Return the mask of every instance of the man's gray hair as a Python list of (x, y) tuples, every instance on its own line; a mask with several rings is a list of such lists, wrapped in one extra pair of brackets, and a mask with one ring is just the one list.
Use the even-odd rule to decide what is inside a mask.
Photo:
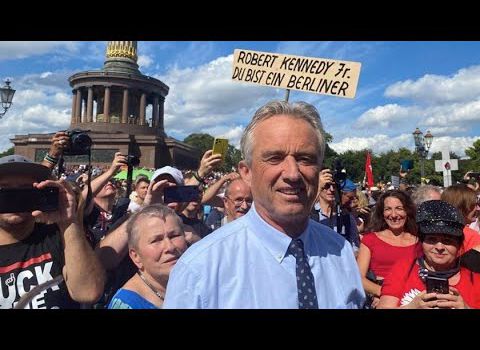
[(411, 197), (414, 203), (417, 207), (424, 202), (432, 199), (431, 194), (434, 193), (441, 195), (442, 192), (441, 189), (436, 186), (430, 185), (421, 185), (414, 191)]
[(285, 101), (271, 101), (258, 109), (250, 122), (244, 130), (241, 140), (241, 149), (243, 158), (249, 166), (251, 166), (252, 160), (252, 151), (254, 135), (253, 131), (261, 122), (274, 116), (285, 115), (303, 120), (310, 124), (314, 129), (317, 135), (318, 143), (319, 165), (322, 163), (325, 150), (325, 139), (323, 134), (324, 132), (319, 114), (316, 108), (312, 105), (305, 102), (299, 102), (289, 103)]
[(146, 218), (150, 218), (154, 217), (166, 221), (167, 216), (172, 216), (176, 220), (178, 224), (181, 229), (182, 233), (184, 233), (183, 224), (179, 216), (170, 208), (162, 204), (152, 204), (142, 208), (142, 209), (130, 217), (127, 225), (126, 229), (128, 236), (128, 248), (138, 248), (138, 242), (141, 234), (138, 227), (139, 220), (143, 220)]

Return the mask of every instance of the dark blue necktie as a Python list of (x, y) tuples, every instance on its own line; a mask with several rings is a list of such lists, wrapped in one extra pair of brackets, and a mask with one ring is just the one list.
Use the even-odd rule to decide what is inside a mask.
[(313, 275), (304, 252), (303, 242), (298, 238), (290, 243), (288, 250), (296, 259), (296, 273), (298, 297), (299, 309), (318, 309), (318, 304)]

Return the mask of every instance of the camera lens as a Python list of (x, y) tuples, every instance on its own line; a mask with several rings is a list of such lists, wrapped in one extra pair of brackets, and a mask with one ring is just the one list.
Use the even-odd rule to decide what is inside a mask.
[(84, 150), (88, 150), (91, 146), (92, 142), (91, 138), (86, 134), (84, 133), (80, 133), (75, 135), (72, 137), (72, 144), (74, 144), (76, 148)]

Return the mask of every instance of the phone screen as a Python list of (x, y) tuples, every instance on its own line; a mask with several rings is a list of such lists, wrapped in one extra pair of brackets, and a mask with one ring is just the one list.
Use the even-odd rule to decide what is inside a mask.
[(427, 293), (449, 294), (449, 286), (448, 279), (444, 278), (429, 276), (427, 276), (426, 279)]
[(8, 213), (31, 212), (35, 210), (40, 210), (45, 212), (50, 211), (54, 211), (58, 209), (59, 198), (58, 189), (57, 187), (47, 187), (43, 189), (27, 188), (0, 189), (0, 213)]
[(171, 186), (173, 187), (168, 187), (164, 189), (164, 203), (166, 204), (174, 202), (187, 202), (198, 201), (200, 197), (200, 192), (197, 186)]
[(222, 159), (224, 160), (228, 149), (228, 139), (219, 138), (215, 138), (213, 146), (213, 154), (220, 154), (222, 155)]

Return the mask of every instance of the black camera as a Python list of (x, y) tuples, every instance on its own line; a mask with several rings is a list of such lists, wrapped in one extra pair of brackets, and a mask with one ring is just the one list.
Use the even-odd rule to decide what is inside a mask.
[(70, 140), (70, 141), (62, 153), (65, 155), (73, 156), (78, 155), (89, 155), (92, 143), (92, 139), (88, 136), (87, 131), (82, 130), (78, 129), (71, 130), (67, 130), (65, 131)]
[(132, 167), (137, 167), (140, 163), (140, 157), (139, 157), (135, 155), (129, 155), (131, 154), (127, 155), (127, 163), (126, 161), (127, 166)]
[(340, 189), (344, 186), (343, 185), (347, 178), (346, 170), (343, 166), (341, 159), (337, 158), (334, 161), (333, 178), (335, 182)]

